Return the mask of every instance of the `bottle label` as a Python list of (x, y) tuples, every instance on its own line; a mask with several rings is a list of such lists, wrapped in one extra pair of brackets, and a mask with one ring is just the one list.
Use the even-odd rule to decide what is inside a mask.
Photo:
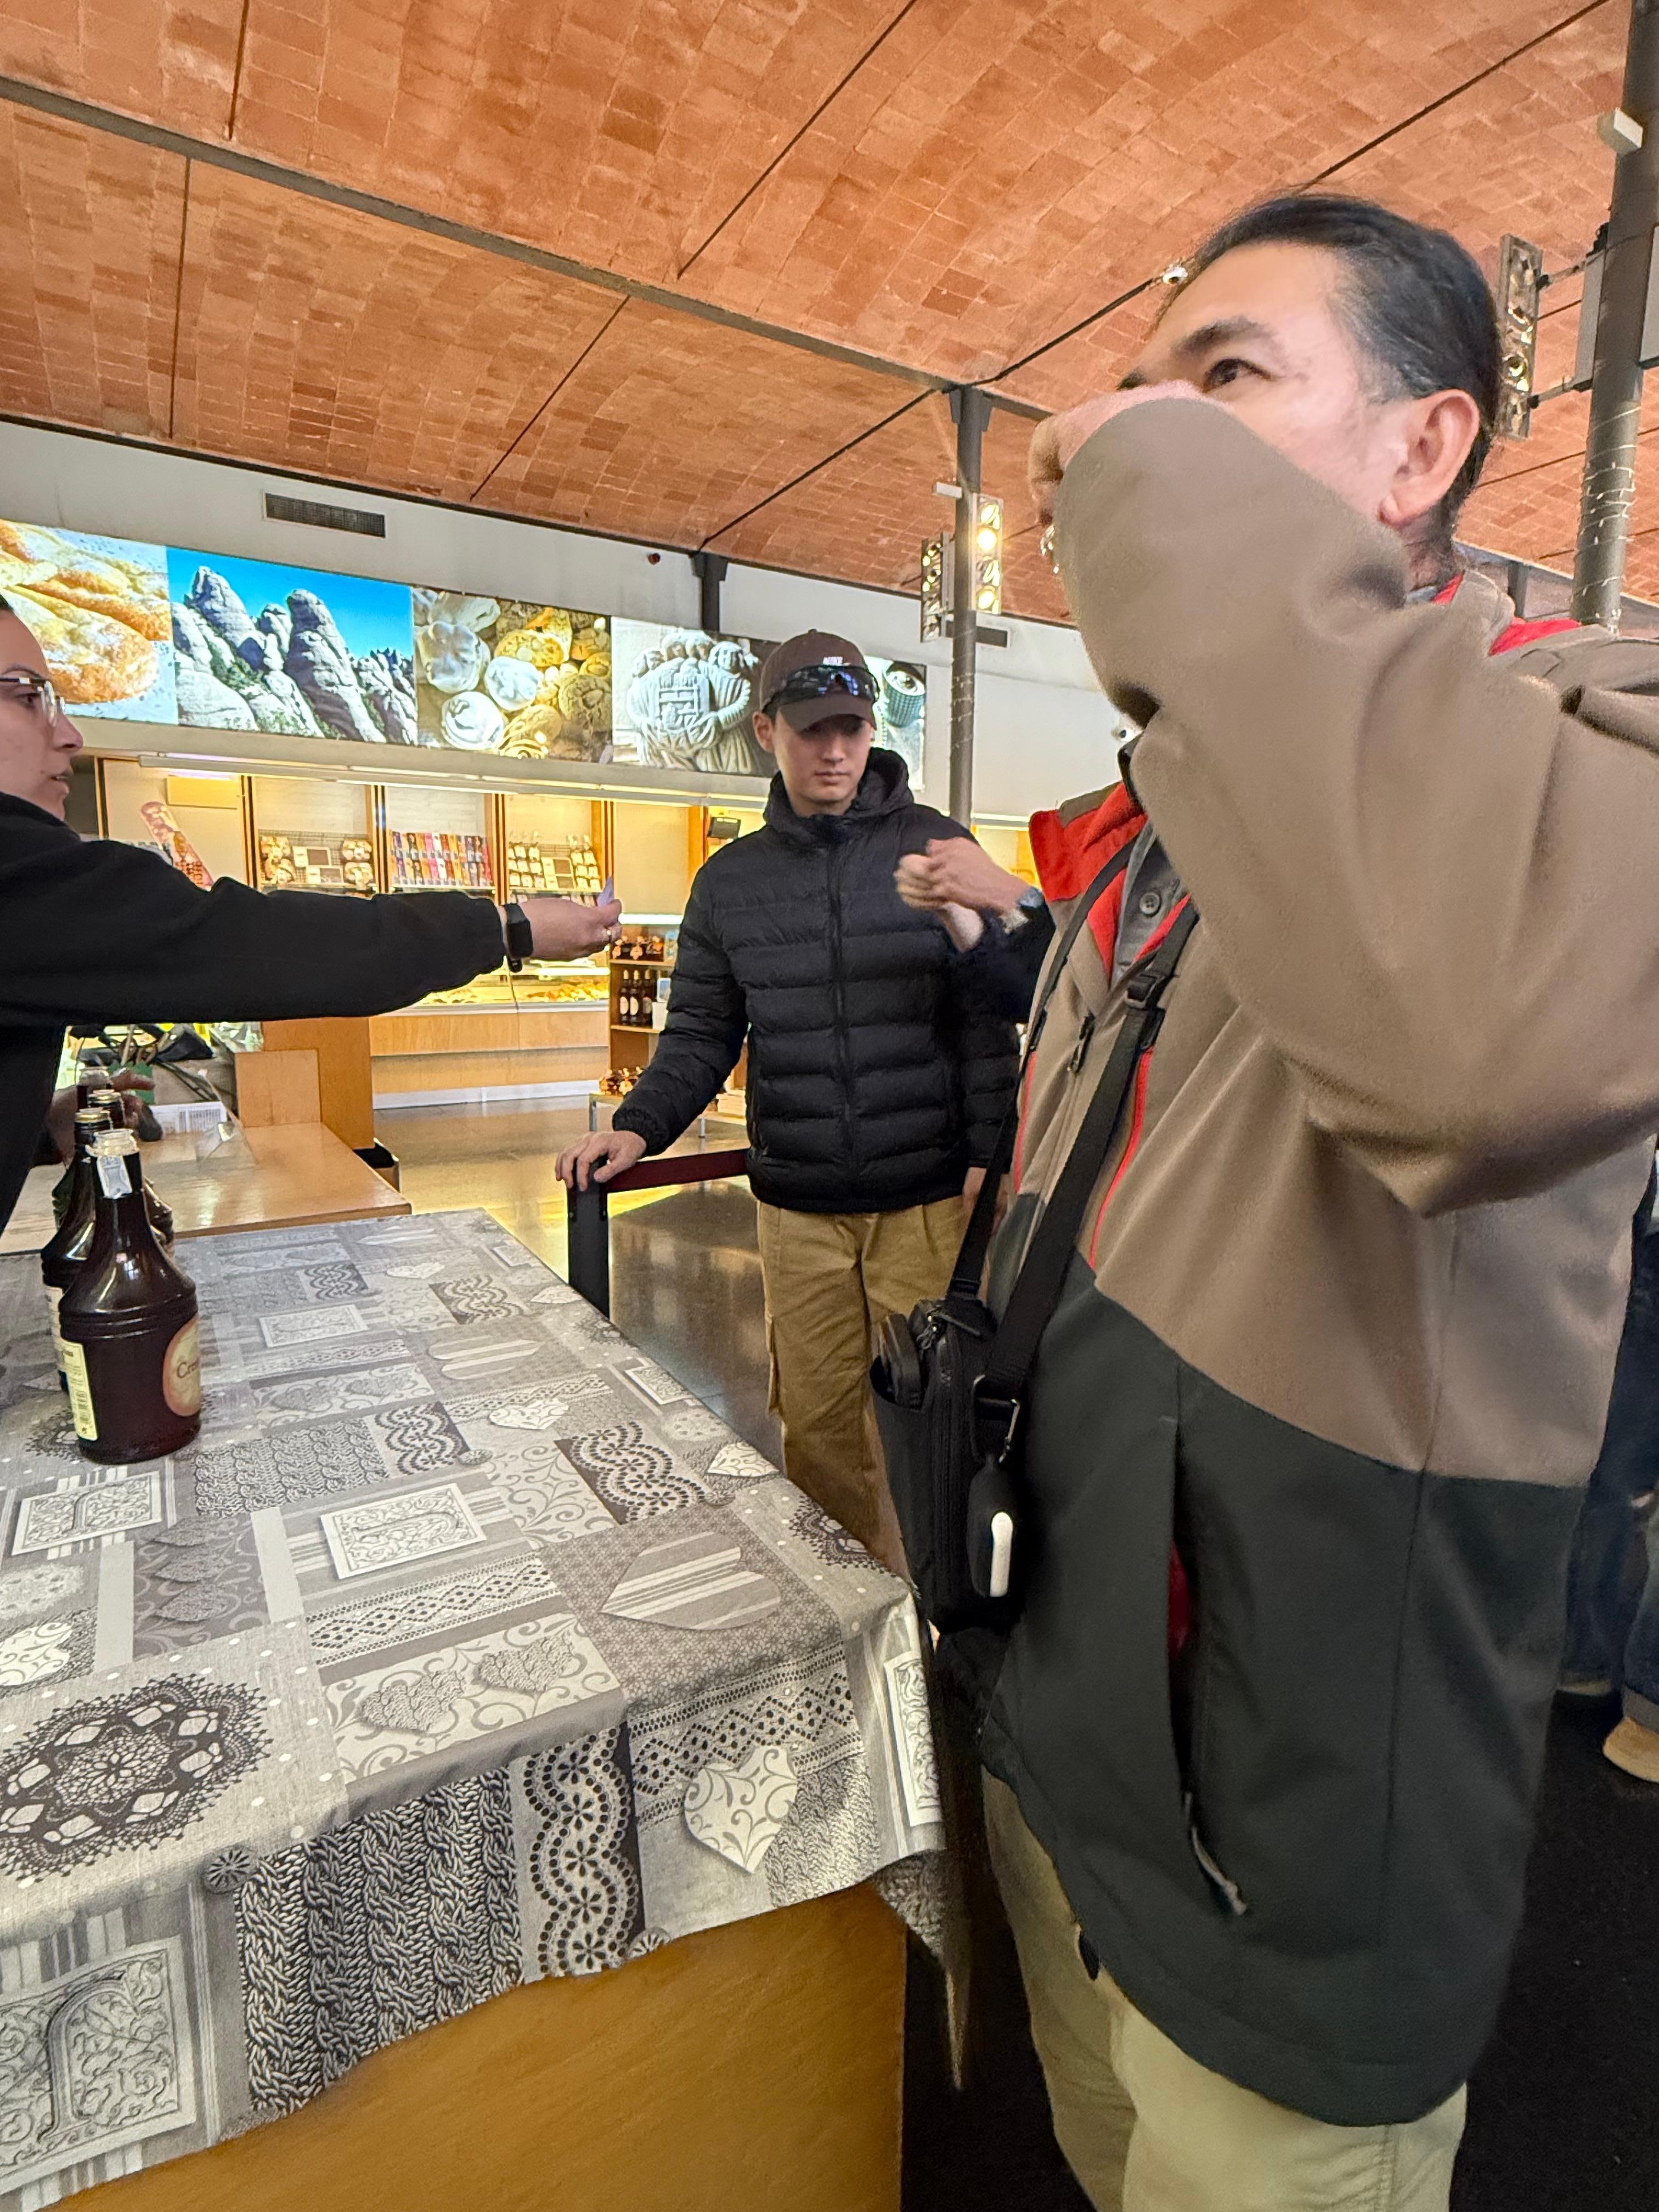
[(98, 1428), (88, 1376), (84, 1349), (80, 1344), (64, 1340), (62, 1345), (64, 1371), (68, 1388), (73, 1422), (77, 1437), (88, 1442), (98, 1440)]
[(111, 1157), (99, 1156), (96, 1162), (100, 1188), (105, 1195), (112, 1198), (120, 1198), (131, 1194), (132, 1186), (125, 1157), (120, 1154)]
[(56, 1360), (60, 1374), (65, 1371), (65, 1347), (59, 1324), (59, 1310), (64, 1293), (60, 1287), (46, 1285), (46, 1291), (49, 1306), (51, 1331)]
[(199, 1413), (202, 1402), (198, 1322), (194, 1316), (171, 1340), (162, 1362), (162, 1390), (167, 1407), (175, 1415), (189, 1416)]

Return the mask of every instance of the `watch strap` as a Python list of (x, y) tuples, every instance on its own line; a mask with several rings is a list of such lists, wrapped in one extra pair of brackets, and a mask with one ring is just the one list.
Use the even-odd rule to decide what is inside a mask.
[(506, 964), (509, 971), (515, 974), (521, 971), (526, 959), (532, 954), (534, 948), (533, 931), (528, 917), (519, 902), (510, 902), (505, 908), (505, 937)]

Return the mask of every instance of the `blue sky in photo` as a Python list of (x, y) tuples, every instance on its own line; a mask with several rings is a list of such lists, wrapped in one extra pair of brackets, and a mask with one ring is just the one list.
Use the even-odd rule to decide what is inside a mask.
[(284, 603), (290, 592), (304, 589), (316, 595), (329, 609), (353, 657), (362, 657), (377, 649), (390, 648), (409, 659), (413, 653), (412, 606), (410, 587), (376, 580), (169, 547), (167, 555), (169, 596), (176, 602), (185, 599), (199, 568), (205, 565), (216, 570), (239, 596), (254, 622), (266, 605)]

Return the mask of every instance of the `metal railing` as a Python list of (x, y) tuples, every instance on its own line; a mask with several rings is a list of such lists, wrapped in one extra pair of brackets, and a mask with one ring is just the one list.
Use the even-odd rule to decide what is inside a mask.
[(603, 1185), (591, 1182), (586, 1190), (573, 1189), (568, 1197), (568, 1281), (581, 1296), (608, 1316), (611, 1310), (609, 1200), (614, 1194), (649, 1188), (691, 1184), (746, 1176), (750, 1159), (745, 1147), (663, 1156), (621, 1172)]

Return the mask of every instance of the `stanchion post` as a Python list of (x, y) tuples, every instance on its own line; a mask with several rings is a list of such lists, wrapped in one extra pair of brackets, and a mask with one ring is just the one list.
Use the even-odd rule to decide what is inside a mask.
[(608, 1194), (605, 1187), (592, 1182), (586, 1189), (571, 1189), (568, 1216), (568, 1280), (581, 1297), (608, 1317), (611, 1310)]
[(1621, 612), (1644, 380), (1641, 356), (1659, 204), (1659, 0), (1632, 0), (1621, 105), (1623, 113), (1641, 127), (1640, 143), (1626, 146), (1617, 157), (1601, 287), (1571, 608), (1575, 618), (1617, 630)]
[(953, 550), (951, 607), (952, 664), (949, 811), (964, 827), (971, 823), (977, 629), (975, 552), (982, 435), (991, 413), (991, 397), (978, 386), (963, 386), (952, 393), (951, 403), (957, 427), (957, 510)]

